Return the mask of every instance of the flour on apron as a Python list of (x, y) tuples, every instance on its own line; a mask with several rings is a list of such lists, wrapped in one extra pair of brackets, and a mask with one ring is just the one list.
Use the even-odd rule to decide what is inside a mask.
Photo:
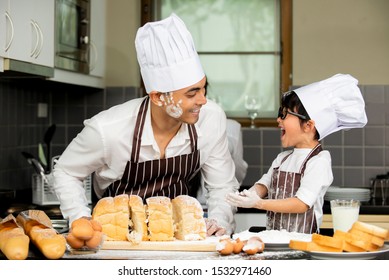
[[(322, 151), (321, 144), (318, 144), (308, 155), (305, 159), (298, 173), (284, 171), (280, 171), (280, 167), (293, 152), (284, 157), (281, 162), (280, 166), (273, 169), (271, 187), (270, 185), (268, 196), (269, 199), (283, 199), (295, 197), (295, 195), (300, 186), (300, 181), (304, 173), (308, 160)], [(280, 213), (269, 211), (267, 213), (267, 229), (279, 230), (284, 229), (290, 232), (312, 233), (317, 231), (317, 225), (313, 207), (304, 213)]]

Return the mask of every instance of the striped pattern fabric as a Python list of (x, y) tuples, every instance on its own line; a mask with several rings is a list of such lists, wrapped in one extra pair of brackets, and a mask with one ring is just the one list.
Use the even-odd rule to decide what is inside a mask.
[(172, 198), (182, 194), (189, 194), (190, 191), (188, 182), (198, 171), (200, 167), (200, 152), (197, 148), (197, 133), (194, 125), (188, 125), (188, 129), (191, 142), (192, 153), (174, 156), (170, 158), (160, 159), (142, 162), (139, 162), (139, 156), (141, 144), (141, 139), (147, 111), (149, 97), (146, 97), (140, 107), (134, 133), (132, 150), (131, 155), (131, 160), (127, 162), (124, 173), (121, 180), (116, 181), (107, 188), (104, 196), (114, 196), (125, 193), (138, 195), (145, 199), (152, 196), (166, 196)]
[[(268, 195), (269, 199), (284, 199), (294, 197), (300, 185), (300, 181), (304, 173), (308, 160), (322, 151), (321, 143), (319, 144), (308, 154), (301, 167), (299, 173), (280, 171), (279, 167), (273, 169), (272, 178), (272, 183), (269, 189), (269, 193)], [(267, 213), (267, 229), (279, 230), (284, 229), (290, 232), (298, 232), (310, 234), (318, 231), (316, 220), (313, 207), (304, 213), (280, 213), (269, 211)], [(280, 165), (292, 154), (291, 153), (284, 157)]]

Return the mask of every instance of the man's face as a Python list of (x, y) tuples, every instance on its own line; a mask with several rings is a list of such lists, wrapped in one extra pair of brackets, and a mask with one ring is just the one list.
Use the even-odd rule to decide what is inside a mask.
[(163, 93), (160, 98), (165, 108), (167, 113), (172, 117), (176, 119), (186, 123), (193, 124), (198, 121), (200, 112), (201, 106), (205, 105), (207, 101), (205, 96), (206, 92), (206, 77), (205, 77), (197, 83), (191, 86), (169, 93)]

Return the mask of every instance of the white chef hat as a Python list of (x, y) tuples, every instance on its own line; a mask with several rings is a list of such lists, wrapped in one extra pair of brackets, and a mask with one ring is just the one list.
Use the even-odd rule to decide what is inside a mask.
[(359, 88), (358, 87), (358, 80), (348, 74), (337, 74), (327, 79), (307, 85), (294, 90), (298, 96), (311, 119), (315, 121), (315, 126), (320, 136), (320, 140), (332, 133), (343, 129), (360, 128), (364, 127), (367, 123), (367, 119), (365, 111), (365, 103)]
[(147, 23), (142, 27), (138, 29), (135, 40), (138, 62), (140, 66), (141, 73), (147, 94), (152, 91), (167, 92), (178, 90), (192, 85), (200, 81), (205, 75), (203, 70), (190, 33), (181, 19), (174, 13), (166, 19), (160, 21)]

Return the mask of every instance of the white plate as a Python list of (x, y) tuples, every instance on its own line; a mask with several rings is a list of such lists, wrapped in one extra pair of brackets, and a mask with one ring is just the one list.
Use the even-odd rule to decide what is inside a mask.
[(370, 252), (323, 252), (303, 251), (310, 255), (312, 259), (329, 260), (341, 259), (346, 260), (365, 260), (374, 259), (379, 255), (384, 253), (389, 252), (389, 245), (385, 245), (376, 251)]
[(350, 188), (330, 186), (326, 193), (324, 197), (325, 200), (328, 201), (336, 199), (343, 199), (347, 200), (351, 199), (363, 201), (369, 201), (370, 199), (370, 189), (362, 188)]

